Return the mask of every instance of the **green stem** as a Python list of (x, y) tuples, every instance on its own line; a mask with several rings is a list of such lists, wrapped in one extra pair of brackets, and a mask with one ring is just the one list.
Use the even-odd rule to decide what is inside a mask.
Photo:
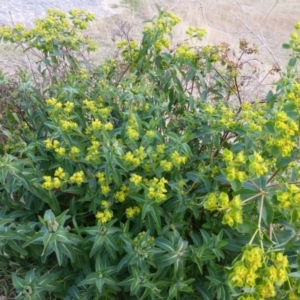
[(255, 237), (259, 230), (258, 228), (253, 235), (250, 241), (249, 240), (249, 245), (251, 245)]
[(263, 195), (263, 193), (258, 193), (260, 194), (257, 194), (249, 198), (248, 198), (242, 202), (242, 206), (243, 205), (248, 202), (258, 197)]
[(260, 231), (261, 227), (262, 213), (263, 209), (264, 199), (264, 195), (262, 195), (260, 206), (259, 217), (258, 224), (258, 228)]

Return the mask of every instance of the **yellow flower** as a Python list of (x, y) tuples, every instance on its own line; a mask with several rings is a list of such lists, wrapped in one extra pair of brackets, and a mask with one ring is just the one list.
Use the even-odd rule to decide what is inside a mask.
[(78, 147), (72, 146), (70, 150), (70, 152), (72, 155), (76, 155), (80, 153), (80, 149)]
[(56, 176), (53, 180), (53, 185), (55, 188), (59, 188), (61, 185), (61, 180), (57, 177)]
[(46, 148), (51, 149), (52, 149), (52, 143), (51, 139), (47, 138), (49, 139), (47, 139), (43, 141), (45, 145)]
[(174, 151), (171, 155), (171, 159), (173, 163), (178, 165), (186, 163), (187, 159), (187, 157), (185, 156), (180, 155), (177, 151)]
[(106, 209), (103, 212), (99, 211), (98, 213), (97, 211), (96, 218), (97, 218), (99, 223), (102, 224), (104, 224), (108, 222), (112, 219), (113, 215), (113, 214), (110, 210)]
[(206, 105), (204, 109), (204, 111), (210, 114), (213, 114), (215, 111), (215, 107), (211, 105)]
[(275, 260), (273, 261), (277, 268), (287, 268), (289, 263), (287, 257), (288, 256), (283, 255), (283, 253), (282, 252), (278, 252), (275, 257)]
[(261, 296), (264, 298), (276, 297), (275, 296), (276, 294), (274, 286), (269, 280), (264, 280), (263, 284), (258, 286), (257, 285), (257, 290), (259, 291)]
[(113, 124), (110, 122), (106, 123), (104, 126), (104, 130), (109, 131), (113, 129)]
[(104, 172), (98, 172), (96, 175), (97, 179), (98, 177), (98, 182), (101, 183), (102, 183), (106, 181), (105, 174)]
[(167, 172), (170, 171), (171, 171), (172, 167), (172, 163), (167, 161), (168, 160), (163, 160), (160, 162), (160, 166), (164, 169), (163, 170)]
[(140, 214), (141, 210), (138, 206), (133, 206), (135, 207), (130, 207), (126, 209), (125, 213), (127, 218), (132, 218), (139, 214)]
[(103, 200), (102, 202), (101, 200), (101, 204), (103, 208), (108, 209), (109, 207), (110, 206), (108, 201)]
[(73, 102), (67, 101), (64, 106), (65, 106), (64, 108), (64, 112), (69, 113), (72, 111), (75, 105)]
[(110, 185), (107, 185), (101, 184), (100, 188), (102, 193), (105, 195), (109, 193), (111, 190), (109, 186)]
[(152, 130), (148, 130), (147, 132), (146, 130), (146, 135), (151, 138), (155, 136), (155, 132)]
[(219, 205), (222, 209), (225, 209), (229, 207), (229, 198), (227, 194), (223, 192), (222, 191), (218, 198), (218, 201), (217, 201)]
[(127, 129), (127, 133), (130, 140), (134, 140), (133, 141), (138, 139), (139, 138), (139, 134), (137, 130), (131, 126), (128, 126)]
[(255, 286), (255, 281), (258, 276), (253, 270), (250, 270), (247, 274), (245, 280), (245, 285), (248, 286), (252, 287)]
[(158, 203), (165, 201), (167, 198), (166, 194), (164, 193), (167, 193), (167, 188), (166, 190), (165, 185), (168, 181), (164, 178), (159, 179), (155, 177), (147, 183), (149, 184), (148, 192), (147, 197), (148, 195), (149, 199), (153, 199)]
[(131, 174), (130, 182), (134, 183), (134, 185), (139, 186), (140, 186), (140, 185), (142, 181), (142, 177), (136, 174)]
[(116, 192), (114, 196), (116, 200), (118, 200), (120, 202), (124, 202), (126, 198), (126, 193), (122, 192), (124, 191), (119, 191), (117, 192)]
[(225, 162), (230, 163), (233, 161), (233, 154), (230, 150), (226, 149), (225, 149), (223, 153), (223, 159)]
[(42, 185), (43, 188), (49, 190), (50, 190), (54, 187), (53, 185), (51, 176), (43, 176), (44, 182)]
[(235, 286), (242, 287), (244, 284), (244, 282), (248, 273), (248, 269), (243, 265), (238, 265), (234, 267), (233, 272), (230, 276), (230, 281), (233, 285), (235, 288)]
[(299, 300), (300, 299), (300, 295), (295, 294), (297, 293), (291, 292), (293, 293), (289, 293), (289, 300)]
[(273, 264), (272, 266), (267, 268), (266, 271), (266, 275), (269, 280), (273, 283), (277, 282), (278, 280), (278, 276), (276, 267)]
[(85, 180), (85, 177), (83, 171), (79, 171), (77, 172), (76, 172), (69, 178), (70, 182), (75, 183), (80, 186)]
[(236, 162), (240, 164), (244, 164), (245, 162), (245, 158), (243, 150), (242, 152), (239, 152), (235, 159)]
[(215, 193), (210, 193), (208, 197), (203, 206), (206, 209), (211, 211), (216, 210), (220, 209), (219, 208), (217, 204), (217, 198)]
[(157, 147), (157, 152), (161, 154), (163, 154), (165, 150), (165, 146), (166, 148), (165, 144), (159, 144), (161, 145), (157, 145), (156, 149)]
[(59, 122), (61, 127), (62, 127), (63, 130), (68, 131), (74, 130), (77, 129), (78, 125), (74, 122), (65, 120), (60, 120), (60, 122)]
[(55, 176), (61, 179), (61, 180), (65, 180), (66, 178), (66, 174), (63, 169), (63, 168), (60, 167), (55, 171), (54, 176)]
[(62, 147), (58, 147), (60, 148), (56, 148), (55, 151), (57, 153), (61, 156), (63, 156), (65, 153), (66, 149)]

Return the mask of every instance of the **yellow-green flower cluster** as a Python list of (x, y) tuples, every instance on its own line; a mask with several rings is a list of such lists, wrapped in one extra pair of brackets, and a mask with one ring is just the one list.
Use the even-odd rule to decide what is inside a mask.
[(53, 178), (50, 176), (43, 176), (44, 182), (42, 185), (43, 188), (49, 190), (53, 189), (54, 188), (59, 188), (61, 185), (61, 180), (58, 178), (57, 177)]
[(85, 158), (87, 162), (92, 163), (99, 163), (100, 161), (100, 147), (101, 145), (99, 141), (91, 141), (91, 146), (87, 148), (87, 154)]
[(136, 41), (132, 41), (122, 40), (117, 43), (117, 48), (121, 50), (123, 50), (122, 53), (122, 55), (125, 60), (129, 60), (136, 59), (138, 56), (139, 55), (138, 44)]
[(252, 173), (259, 177), (268, 173), (268, 168), (267, 164), (259, 153), (255, 152), (254, 153), (249, 159), (251, 163), (250, 162), (249, 168)]
[(193, 38), (201, 39), (201, 38), (205, 36), (207, 32), (205, 28), (197, 27), (199, 28), (195, 27), (190, 27), (186, 30), (186, 34)]
[(89, 109), (92, 113), (96, 113), (98, 110), (97, 106), (95, 101), (89, 100), (83, 100), (84, 108)]
[[(146, 232), (144, 231), (140, 232), (134, 239), (134, 243), (137, 245), (141, 243), (146, 235)], [(145, 244), (153, 244), (155, 242), (155, 238), (150, 236), (149, 236), (145, 242)]]
[(131, 151), (125, 152), (127, 153), (123, 156), (123, 160), (124, 160), (126, 164), (131, 165), (135, 167), (139, 166), (144, 160), (146, 158), (147, 154), (145, 151), (145, 148), (142, 146), (138, 147), (140, 148), (135, 149), (133, 153)]
[(222, 191), (218, 197), (216, 193), (211, 193), (209, 194), (207, 199), (204, 203), (203, 207), (208, 210), (211, 211), (216, 211), (216, 210), (224, 213), (222, 223), (230, 226), (233, 227), (239, 224), (243, 223), (242, 212), (242, 204), (241, 200), (240, 195), (236, 195), (230, 202), (229, 196), (225, 193), (223, 192)]
[(194, 50), (191, 50), (188, 44), (182, 43), (176, 50), (176, 52), (179, 58), (186, 59), (190, 59), (190, 60), (195, 58), (196, 56), (196, 54)]
[(63, 111), (68, 114), (72, 112), (75, 106), (75, 104), (73, 102), (67, 101), (64, 105)]
[(59, 147), (60, 143), (58, 140), (53, 140), (53, 141), (49, 138), (43, 141), (45, 145), (46, 148), (49, 149), (57, 149)]
[(62, 103), (57, 100), (58, 99), (52, 98), (47, 99), (45, 101), (47, 106), (49, 106), (53, 107), (53, 111), (51, 112), (58, 111), (62, 108), (62, 105), (63, 107)]
[(2, 38), (5, 40), (7, 40), (19, 42), (22, 40), (24, 32), (24, 25), (20, 24), (18, 24), (12, 28), (8, 26), (1, 26), (0, 29), (0, 38)]
[(96, 176), (98, 179), (98, 181), (100, 185), (100, 189), (102, 194), (107, 195), (111, 190), (110, 185), (109, 187), (110, 182), (110, 178), (106, 178), (105, 173), (101, 172), (98, 172), (96, 175)]
[(179, 166), (186, 163), (187, 161), (187, 157), (185, 155), (181, 155), (176, 151), (174, 151), (171, 155), (171, 159), (173, 163), (175, 166)]
[(66, 151), (67, 150), (63, 147), (57, 147), (56, 149), (55, 147), (55, 151), (58, 155), (62, 156), (65, 155)]
[(160, 163), (160, 165), (163, 169), (164, 171), (169, 172), (171, 171), (173, 166), (172, 162), (170, 162), (166, 160), (162, 160)]
[(60, 167), (55, 171), (54, 176), (55, 176), (62, 180), (65, 180), (66, 178), (66, 174), (63, 168)]
[(135, 174), (131, 174), (130, 182), (131, 182), (136, 186), (140, 186), (142, 182), (142, 176)]
[(132, 50), (136, 50), (138, 47), (138, 43), (135, 41), (122, 40), (117, 43), (117, 48), (121, 50), (121, 49), (128, 48)]
[(76, 130), (78, 127), (77, 123), (76, 123), (72, 121), (64, 120), (60, 120), (59, 123), (63, 131), (68, 131), (66, 132)]
[(282, 191), (282, 190), (277, 191), (276, 197), (278, 202), (278, 206), (281, 208), (285, 209), (294, 208), (299, 209), (300, 205), (300, 188), (293, 184), (287, 184), (287, 189), (286, 191)]
[(126, 216), (128, 219), (133, 218), (141, 213), (141, 211), (140, 207), (136, 206), (132, 207), (127, 208), (125, 212)]
[(211, 62), (217, 62), (219, 59), (219, 51), (218, 47), (210, 45), (209, 45), (202, 47), (202, 52), (203, 56)]
[(155, 202), (160, 203), (166, 200), (167, 198), (167, 194), (166, 196), (167, 190), (165, 184), (169, 182), (164, 178), (159, 179), (155, 177), (149, 181), (148, 186), (148, 191), (147, 195), (149, 199), (154, 199)]
[(127, 137), (128, 135), (129, 140), (134, 141), (136, 141), (139, 137), (138, 124), (135, 116), (133, 115), (129, 116), (128, 125), (126, 129)]
[(69, 11), (70, 16), (71, 14), (71, 19), (74, 26), (79, 28), (79, 29), (83, 30), (87, 28), (87, 23), (95, 19), (95, 17), (93, 13), (88, 13), (85, 11), (83, 10), (73, 9)]
[(120, 189), (120, 191), (116, 192), (114, 196), (116, 200), (120, 202), (124, 202), (126, 199), (126, 198), (129, 194), (130, 188), (125, 185), (122, 185)]
[(107, 209), (103, 210), (105, 211), (98, 211), (96, 215), (97, 220), (98, 218), (98, 223), (100, 224), (104, 224), (110, 221), (113, 217), (113, 212), (111, 210)]
[(69, 179), (71, 183), (76, 183), (79, 187), (85, 180), (85, 176), (83, 172), (84, 171), (80, 171), (73, 173), (73, 174)]
[(152, 25), (146, 25), (144, 28), (144, 33), (146, 33), (150, 35), (151, 36), (155, 35), (154, 34), (157, 30), (161, 33), (167, 33), (171, 32), (172, 27), (179, 23), (180, 22), (180, 18), (171, 12), (164, 11), (162, 12), (161, 12), (160, 16), (156, 18), (152, 21)]
[(43, 188), (49, 190), (53, 189), (54, 188), (59, 188), (66, 179), (66, 174), (63, 168), (59, 167), (56, 171), (55, 169), (54, 176), (56, 177), (52, 178), (51, 176), (43, 176), (44, 181), (42, 185)]
[(235, 115), (233, 110), (223, 105), (220, 108), (220, 109), (222, 113), (222, 117), (220, 118), (219, 125), (220, 123), (223, 128), (235, 128), (233, 127), (237, 124), (234, 118), (235, 118)]
[(223, 152), (223, 159), (226, 163), (227, 164), (227, 168), (223, 169), (226, 177), (228, 181), (238, 180), (239, 182), (243, 182), (246, 178), (247, 177), (245, 172), (240, 170), (240, 169), (245, 163), (246, 159), (243, 151), (238, 153), (234, 158), (234, 156), (233, 152), (226, 148)]
[[(165, 150), (166, 146), (165, 144), (160, 144), (156, 146), (157, 150), (157, 151), (159, 154), (163, 154)], [(176, 155), (177, 157), (177, 154)]]
[(207, 105), (204, 105), (204, 111), (209, 114), (212, 114), (216, 112), (216, 110), (214, 106), (209, 104), (205, 104)]
[(230, 284), (234, 287), (241, 287), (249, 292), (238, 298), (241, 299), (262, 299), (266, 299), (277, 296), (275, 286), (280, 286), (289, 279), (288, 274), (288, 265), (289, 263), (287, 257), (282, 252), (272, 253), (268, 255), (263, 252), (261, 248), (257, 247), (247, 246), (243, 249), (243, 257), (235, 263), (232, 271), (229, 277)]
[(74, 159), (80, 154), (80, 149), (78, 147), (74, 146), (73, 145), (70, 149), (70, 156), (73, 160)]
[(300, 104), (300, 83), (294, 83), (291, 90), (287, 93), (286, 97), (287, 99), (288, 100), (296, 105), (299, 110)]
[(170, 41), (169, 39), (165, 37), (161, 37), (160, 39), (154, 42), (154, 46), (157, 52), (159, 52), (164, 48), (169, 48), (170, 46)]
[[(93, 19), (93, 15), (89, 13), (82, 11), (71, 11), (70, 14), (72, 13), (71, 18), (72, 18), (73, 28), (69, 22), (67, 15), (63, 12), (53, 9), (48, 9), (46, 18), (42, 19), (37, 19), (35, 22), (35, 27), (23, 32), (23, 37), (30, 46), (39, 49), (43, 49), (48, 51), (52, 51), (54, 49), (54, 45), (59, 44), (65, 45), (73, 50), (78, 50), (78, 46), (81, 44), (86, 46), (89, 48), (90, 44), (92, 41), (79, 35), (78, 32), (86, 28), (88, 22)], [(91, 52), (94, 45), (90, 45), (92, 46), (90, 50)]]
[(295, 137), (298, 135), (299, 127), (296, 122), (292, 119), (283, 111), (278, 111), (275, 115), (275, 126), (274, 126), (276, 133), (275, 137), (274, 135), (269, 136), (267, 143), (268, 143), (268, 146), (275, 146), (284, 158), (290, 156), (293, 150), (297, 145)]
[(293, 41), (293, 46), (294, 48), (298, 48), (300, 45), (300, 38), (299, 33), (298, 33), (300, 30), (300, 22), (296, 22), (294, 26), (294, 27), (298, 32), (293, 32), (290, 36), (292, 43)]

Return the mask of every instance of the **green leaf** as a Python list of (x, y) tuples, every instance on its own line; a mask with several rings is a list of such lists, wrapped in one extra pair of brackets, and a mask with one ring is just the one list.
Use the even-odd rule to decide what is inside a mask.
[(157, 256), (154, 261), (156, 266), (159, 268), (163, 268), (173, 264), (178, 260), (180, 259), (177, 252), (169, 252), (168, 254), (162, 255)]
[(297, 62), (297, 58), (296, 57), (292, 57), (289, 61), (288, 64), (290, 67), (294, 67), (295, 66)]
[(285, 43), (281, 45), (283, 46), (282, 47), (285, 49), (291, 49), (291, 45), (286, 43)]
[(293, 272), (288, 274), (289, 277), (296, 278), (300, 278), (300, 271), (296, 271), (298, 272)]
[(247, 220), (243, 220), (243, 222), (242, 224), (238, 224), (237, 227), (237, 231), (240, 233), (244, 234), (248, 233), (250, 234), (254, 233), (257, 229), (257, 224), (256, 224), (252, 222)]
[[(263, 203), (262, 217), (266, 225), (268, 226), (273, 223), (274, 214), (273, 207), (269, 201), (268, 199), (264, 198)], [(261, 200), (258, 202), (259, 204), (260, 207), (260, 201), (263, 201)]]
[(104, 278), (99, 278), (95, 280), (96, 285), (97, 289), (101, 296), (103, 288), (103, 287), (105, 283), (105, 282)]
[(298, 150), (294, 150), (296, 151), (293, 151), (291, 156), (289, 157), (285, 157), (279, 156), (277, 159), (276, 164), (276, 168), (282, 168), (286, 167), (290, 163), (296, 159), (297, 155), (299, 155), (299, 151)]
[(172, 245), (167, 239), (160, 237), (158, 237), (155, 241), (155, 245), (169, 252), (174, 251), (175, 251), (175, 249)]
[(94, 285), (96, 280), (100, 278), (99, 277), (98, 274), (94, 272), (94, 273), (89, 274), (86, 279), (82, 280), (78, 285), (78, 286), (89, 285)]
[[(43, 238), (45, 234), (44, 232), (39, 232), (35, 234), (25, 242), (22, 246), (24, 248), (33, 243), (34, 244), (42, 244), (43, 240)], [(1, 234), (0, 237), (1, 239)]]
[(209, 293), (205, 287), (200, 282), (196, 282), (195, 284), (194, 282), (194, 285), (199, 292), (200, 292), (203, 299), (204, 300), (210, 300), (212, 299)]
[(12, 275), (12, 280), (14, 287), (18, 290), (23, 290), (25, 286), (27, 286), (28, 285), (25, 280), (19, 277), (14, 273)]

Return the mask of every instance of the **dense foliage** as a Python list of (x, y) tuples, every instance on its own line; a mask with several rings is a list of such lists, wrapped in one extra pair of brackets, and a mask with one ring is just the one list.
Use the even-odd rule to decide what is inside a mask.
[[(293, 33), (290, 43), (283, 46), (293, 53), (286, 71), (276, 85), (276, 91), (271, 91), (261, 100), (243, 92), (246, 77), (242, 74), (257, 49), (241, 40), (239, 55), (232, 57), (228, 45), (200, 46), (195, 43), (205, 35), (205, 29), (189, 28), (187, 32), (188, 40), (171, 49), (172, 28), (180, 19), (171, 13), (162, 11), (144, 28), (142, 41), (138, 43), (127, 36), (118, 43), (119, 57), (108, 61), (95, 68), (86, 68), (85, 50), (94, 50), (94, 43), (81, 35), (92, 15), (74, 9), (69, 16), (52, 9), (44, 20), (37, 20), (35, 28), (27, 30), (20, 25), (0, 28), (2, 40), (12, 42), (26, 50), (33, 67), (30, 72), (20, 71), (18, 79), (1, 78), (1, 114), (0, 179), (0, 275), (2, 294), (22, 299), (300, 299), (299, 240), (298, 236), (300, 199), (299, 177), (299, 128), (300, 88), (296, 69), (300, 40), (298, 33)], [(299, 31), (300, 23), (294, 27)]]

